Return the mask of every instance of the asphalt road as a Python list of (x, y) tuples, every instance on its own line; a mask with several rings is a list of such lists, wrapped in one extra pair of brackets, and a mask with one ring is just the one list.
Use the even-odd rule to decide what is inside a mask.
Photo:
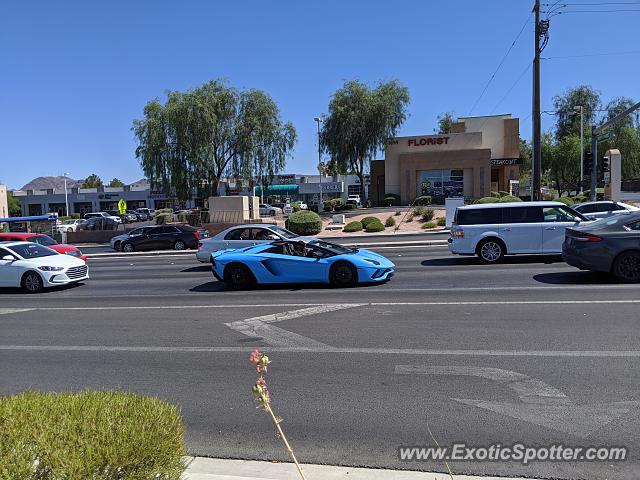
[(452, 257), (443, 247), (378, 248), (398, 264), (397, 275), (388, 284), (340, 290), (316, 286), (290, 286), (243, 292), (226, 291), (191, 254), (154, 257), (115, 257), (90, 260), (92, 279), (83, 285), (28, 297), (14, 290), (0, 290), (0, 393), (7, 394), (27, 389), (60, 390), (113, 387), (159, 396), (182, 406), (190, 453), (217, 457), (287, 460), (267, 416), (255, 408), (250, 389), (256, 375), (247, 358), (253, 347), (262, 347), (272, 358), (268, 379), (275, 409), (299, 459), (303, 462), (443, 471), (445, 466), (435, 461), (402, 462), (398, 457), (398, 446), (434, 446), (427, 425), (441, 446), (459, 442), (476, 447), (520, 442), (528, 446), (624, 446), (630, 449), (626, 462), (536, 462), (532, 463), (452, 461), (453, 472), (551, 478), (636, 479), (640, 470), (640, 386), (639, 286), (618, 285), (605, 276), (574, 270), (555, 257), (518, 257), (494, 266), (481, 265), (473, 258)]

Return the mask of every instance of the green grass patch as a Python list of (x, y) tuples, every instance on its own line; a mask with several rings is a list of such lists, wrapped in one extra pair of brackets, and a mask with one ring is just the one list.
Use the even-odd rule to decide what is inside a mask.
[(131, 393), (108, 391), (84, 391), (77, 393), (53, 393), (27, 392), (12, 396), (0, 397), (0, 478), (22, 480), (65, 480), (84, 479), (107, 480), (129, 480), (148, 479), (179, 480), (185, 469), (182, 459), (186, 452), (182, 419), (178, 408), (164, 401)]

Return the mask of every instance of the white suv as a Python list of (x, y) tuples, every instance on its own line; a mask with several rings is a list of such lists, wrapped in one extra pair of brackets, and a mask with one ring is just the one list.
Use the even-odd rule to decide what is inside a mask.
[(116, 216), (111, 215), (106, 212), (94, 212), (92, 213), (88, 213), (84, 215), (84, 219), (87, 220), (91, 218), (107, 218), (112, 220), (116, 222), (117, 223), (121, 223), (121, 218)]
[(477, 255), (484, 263), (497, 263), (505, 254), (561, 254), (566, 228), (581, 222), (589, 222), (587, 218), (560, 202), (515, 202), (510, 203), (480, 204), (458, 207), (452, 224), (449, 248), (452, 253), (463, 255)]

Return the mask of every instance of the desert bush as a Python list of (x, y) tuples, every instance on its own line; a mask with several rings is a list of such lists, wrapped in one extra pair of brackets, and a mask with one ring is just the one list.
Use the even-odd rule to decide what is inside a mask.
[(444, 217), (439, 217), (436, 222), (438, 226), (446, 226), (446, 218)]
[(173, 214), (171, 213), (163, 213), (157, 214), (156, 212), (155, 219), (155, 223), (158, 225), (169, 223), (173, 220)]
[(568, 197), (559, 197), (561, 198), (557, 198), (556, 201), (563, 203), (568, 206), (571, 206), (575, 204), (576, 203), (572, 198)]
[(402, 210), (396, 210), (394, 215), (396, 216), (400, 216), (402, 212), (400, 211)]
[(422, 213), (422, 220), (423, 222), (427, 222), (432, 220), (434, 216), (434, 210), (432, 209), (424, 209)]
[(383, 206), (389, 207), (390, 206), (395, 206), (400, 205), (400, 196), (396, 194), (392, 194), (390, 193), (385, 195), (385, 197), (383, 201)]
[(353, 232), (362, 231), (363, 230), (363, 226), (361, 222), (359, 221), (353, 221), (348, 223), (344, 226), (343, 231), (349, 233)]
[(343, 205), (344, 205), (344, 201), (340, 198), (336, 198), (331, 200), (329, 202), (335, 211), (340, 210)]
[(501, 199), (498, 197), (483, 197), (475, 201), (476, 204), (481, 204), (496, 203)]
[(382, 222), (376, 217), (372, 216), (367, 216), (362, 219), (361, 222), (364, 228), (366, 228), (369, 223), (377, 222), (380, 223)]
[(499, 203), (505, 203), (518, 202), (522, 202), (522, 200), (518, 197), (512, 196), (506, 195), (508, 196), (503, 196), (499, 199), (498, 200)]
[(289, 230), (300, 235), (314, 235), (318, 233), (322, 230), (322, 221), (319, 215), (314, 212), (301, 210), (301, 211), (293, 213), (289, 216), (285, 223), (285, 227)]
[(385, 230), (385, 226), (378, 220), (377, 221), (368, 223), (364, 230), (367, 232), (380, 232)]
[(501, 196), (499, 192), (491, 191), (490, 193), (490, 197), (496, 198), (500, 198)]
[(499, 191), (498, 193), (501, 198), (504, 197), (510, 196), (510, 193), (505, 191)]
[(432, 201), (432, 197), (430, 196), (419, 196), (414, 200), (413, 205), (425, 206), (430, 205), (431, 205)]
[(436, 223), (432, 221), (430, 221), (422, 224), (421, 227), (423, 229), (432, 229), (436, 227)]
[(396, 223), (394, 218), (392, 217), (394, 216), (390, 216), (386, 219), (385, 223), (385, 227), (391, 227), (395, 226)]
[(186, 453), (183, 422), (178, 408), (162, 400), (125, 392), (105, 391), (85, 391), (77, 393), (52, 393), (30, 392), (0, 398), (0, 479), (48, 480), (69, 479), (125, 480), (149, 479), (179, 480), (185, 468), (182, 458)]

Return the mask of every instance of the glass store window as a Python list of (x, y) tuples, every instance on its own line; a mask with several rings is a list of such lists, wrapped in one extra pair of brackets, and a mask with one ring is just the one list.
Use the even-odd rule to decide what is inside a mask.
[(464, 197), (464, 175), (462, 169), (456, 170), (446, 170), (427, 170), (418, 172), (417, 183), (417, 196), (426, 195), (433, 196), (456, 197)]

